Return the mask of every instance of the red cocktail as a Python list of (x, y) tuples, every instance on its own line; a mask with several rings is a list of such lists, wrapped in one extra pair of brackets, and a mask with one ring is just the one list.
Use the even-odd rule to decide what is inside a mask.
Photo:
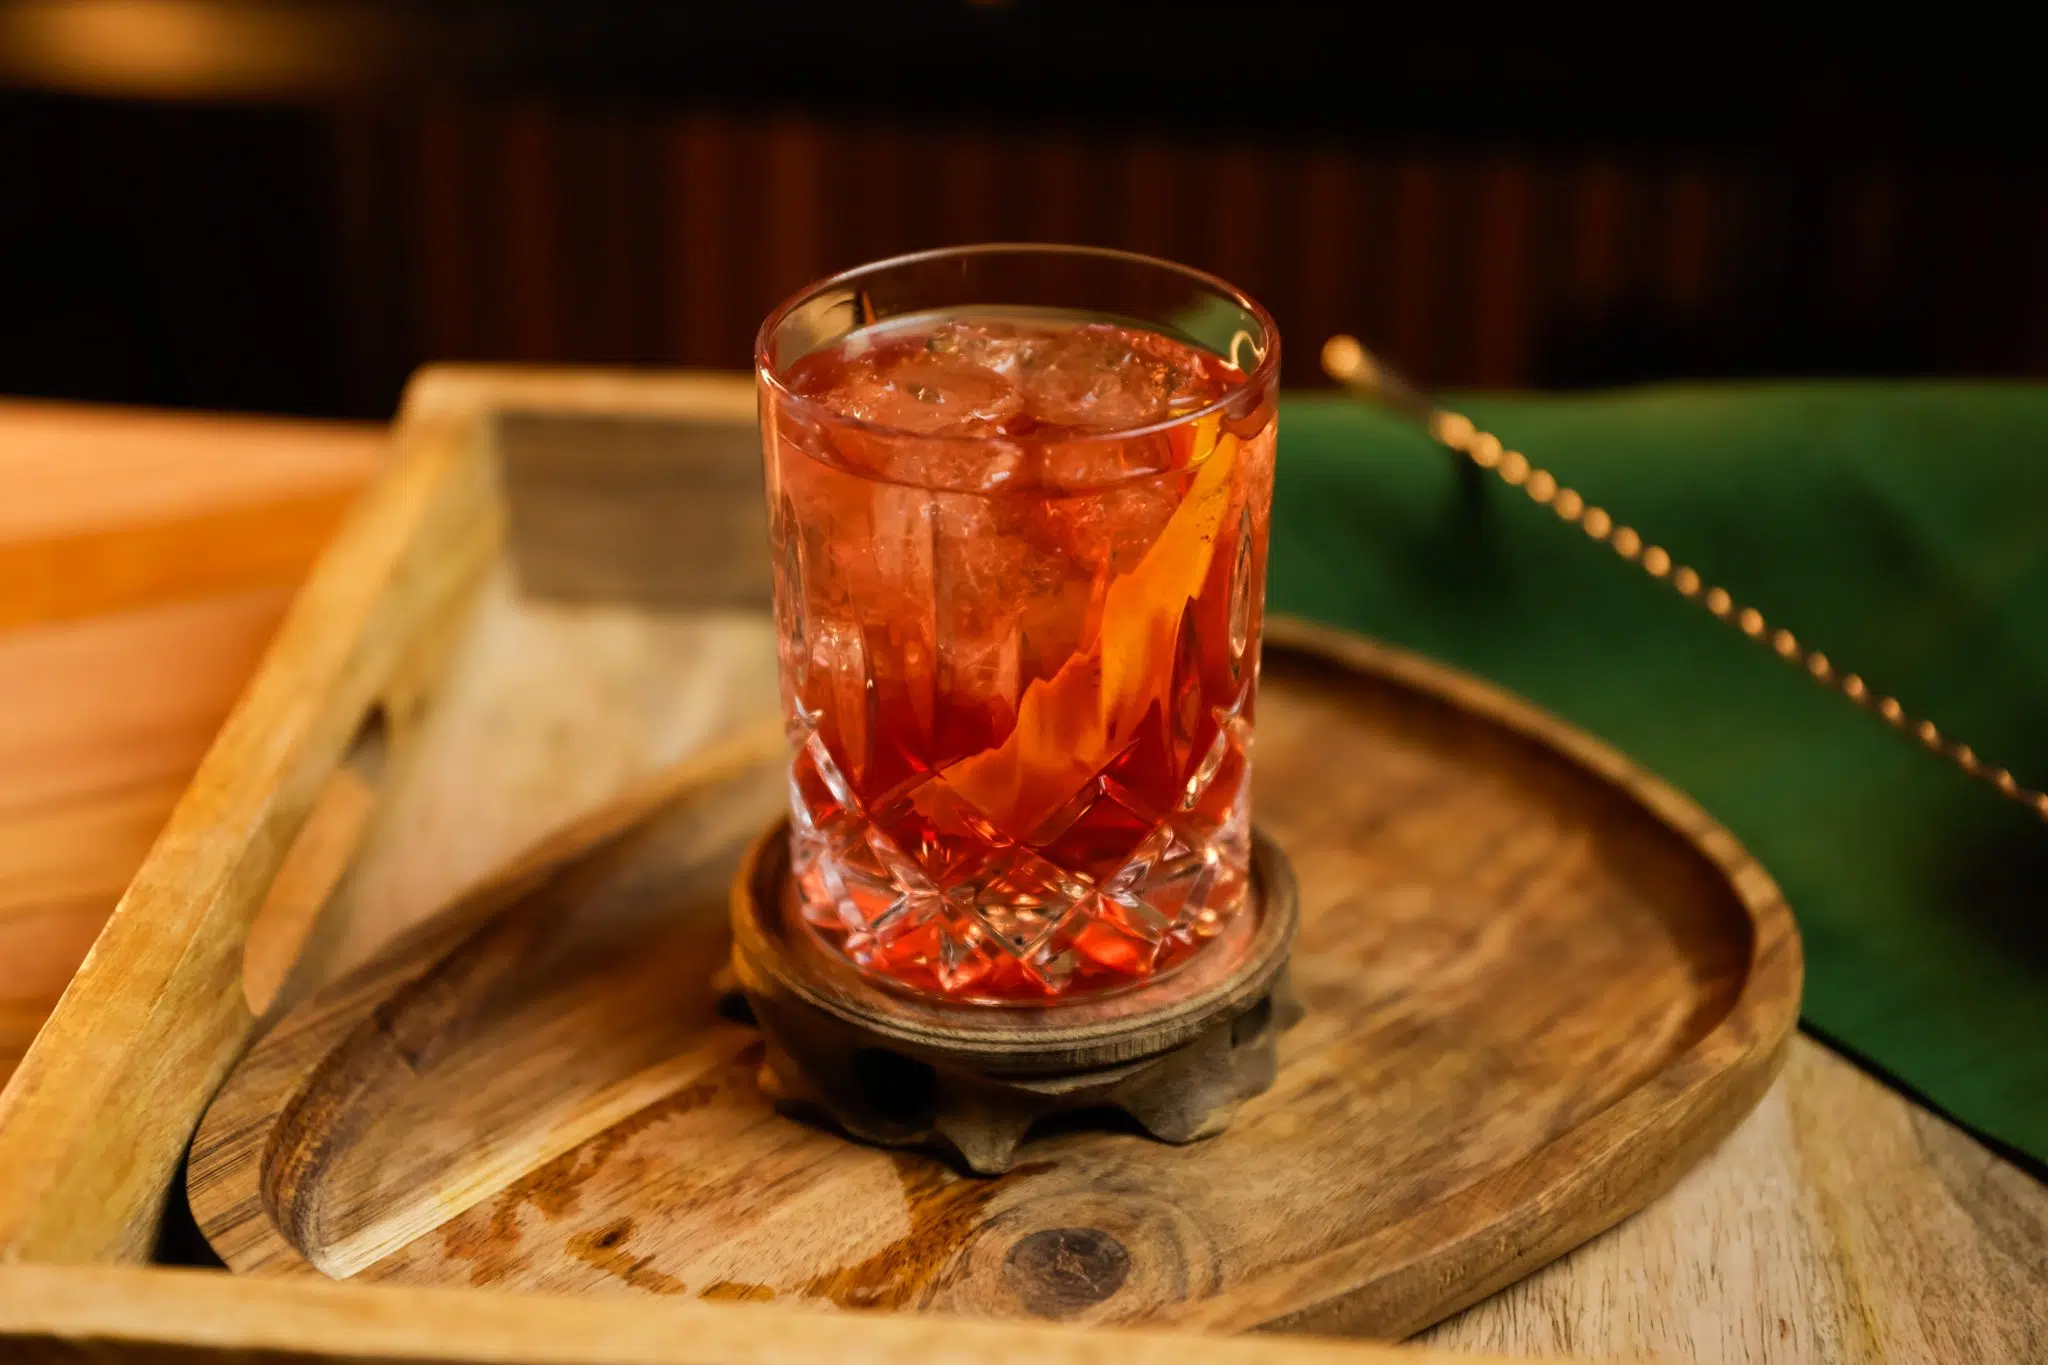
[(964, 1001), (1047, 1000), (1146, 980), (1195, 954), (1241, 906), (1248, 880), (1249, 774), (1273, 467), (1277, 334), (1256, 304), (1217, 280), (1148, 258), (1070, 248), (982, 247), (905, 258), (841, 275), (786, 304), (764, 325), (758, 356), (784, 704), (791, 740), (795, 908), (821, 936), (871, 973), (911, 988)]

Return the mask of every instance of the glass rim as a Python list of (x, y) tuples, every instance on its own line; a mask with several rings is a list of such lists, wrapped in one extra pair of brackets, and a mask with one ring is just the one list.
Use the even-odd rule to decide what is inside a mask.
[(867, 262), (809, 282), (771, 310), (758, 330), (753, 353), (758, 380), (772, 388), (780, 401), (795, 406), (832, 425), (893, 439), (966, 442), (1029, 441), (1030, 437), (944, 436), (914, 432), (838, 413), (816, 399), (792, 390), (770, 362), (769, 346), (777, 329), (798, 309), (822, 291), (890, 270), (935, 260), (1005, 254), (1085, 257), (1163, 270), (1214, 292), (1247, 311), (1265, 331), (1267, 344), (1257, 364), (1237, 384), (1201, 408), (1135, 426), (1060, 437), (1060, 443), (1119, 442), (1169, 431), (1227, 410), (1247, 393), (1267, 389), (1275, 379), (1280, 359), (1280, 332), (1270, 313), (1247, 292), (1216, 275), (1162, 257), (1116, 248), (1064, 243), (988, 242), (925, 249)]

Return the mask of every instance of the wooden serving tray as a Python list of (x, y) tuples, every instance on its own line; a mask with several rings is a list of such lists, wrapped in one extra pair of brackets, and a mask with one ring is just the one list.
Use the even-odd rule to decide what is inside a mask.
[[(1691, 813), (1586, 741), (1486, 687), (1357, 639), (1283, 623), (1265, 648), (1255, 810), (1300, 870), (1303, 924), (1293, 975), (1310, 1014), (1283, 1042), (1281, 1080), (1214, 1140), (1173, 1148), (1131, 1134), (1072, 1131), (1028, 1145), (1009, 1176), (971, 1179), (924, 1155), (874, 1150), (776, 1115), (756, 1087), (759, 1035), (718, 1015), (713, 977), (725, 958), (727, 884), (745, 846), (786, 800), (779, 763), (760, 764), (705, 786), (538, 883), (415, 935), (288, 1015), (230, 1077), (194, 1142), (189, 1188), (201, 1227), (234, 1270), (565, 1292), (686, 1294), (1023, 1317), (1196, 1322), (1215, 1328), (1304, 1326), (1390, 1337), (1427, 1325), (1611, 1224), (1661, 1190), (1762, 1094), (1796, 1011), (1798, 945), (1772, 885), (1723, 844), (1720, 861), (1657, 812)], [(460, 765), (469, 783), (501, 785), (488, 749)]]
[[(199, 1224), (235, 1270), (575, 1292), (656, 1292), (961, 1312), (1408, 1334), (1573, 1246), (1657, 1194), (1761, 1095), (1796, 1014), (1799, 953), (1771, 883), (1682, 801), (1581, 736), (1473, 681), (1349, 637), (1282, 623), (1269, 639), (1259, 733), (1257, 816), (1297, 861), (1305, 921), (1294, 974), (1310, 1016), (1284, 1043), (1282, 1080), (1217, 1141), (1171, 1149), (1131, 1135), (1073, 1132), (1039, 1143), (1008, 1178), (971, 1180), (924, 1156), (880, 1153), (776, 1116), (755, 1088), (758, 1038), (715, 1013), (711, 978), (723, 960), (726, 884), (743, 848), (784, 800), (772, 762), (738, 772), (529, 889), (418, 932), (286, 1015), (229, 1080), (198, 1134), (188, 1183)], [(323, 961), (360, 957), (362, 923), (407, 924), (530, 839), (710, 728), (771, 714), (772, 640), (765, 616), (707, 610), (692, 562), (631, 552), (630, 517), (671, 555), (700, 537), (661, 535), (661, 495), (684, 494), (708, 531), (723, 505), (751, 532), (751, 450), (642, 423), (525, 418), (499, 426), (513, 540), (456, 639), (403, 770), (385, 780), (374, 830), (330, 900)], [(732, 599), (758, 595), (765, 540), (740, 532), (718, 549)]]
[[(461, 904), (461, 894), (553, 830), (598, 818), (616, 792), (766, 716), (773, 694), (750, 387), (744, 379), (439, 370), (415, 382), (399, 429), (397, 458), (321, 564), (151, 856), (0, 1104), (0, 1260), (79, 1263), (147, 1256), (193, 1127), (253, 1036), (270, 1027), (230, 1094), (327, 1019), (387, 993), (394, 969), (446, 984), (448, 952), (467, 939), (505, 992), (452, 996), (456, 1029), (386, 1038), (436, 1085), (341, 1085), (328, 1147), (251, 1148), (259, 1197), (241, 1228), (206, 1221), (237, 1265), (266, 1238), (302, 1287), (150, 1272), (5, 1270), (11, 1328), (154, 1360), (157, 1343), (432, 1359), (638, 1360), (680, 1331), (737, 1360), (775, 1340), (884, 1354), (936, 1344), (905, 1317), (844, 1316), (827, 1334), (779, 1303), (682, 1303), (637, 1292), (665, 1285), (689, 1297), (890, 1303), (1119, 1321), (1405, 1332), (1549, 1259), (1647, 1200), (1738, 1118), (1766, 1085), (1797, 1010), (1798, 944), (1770, 881), (1698, 810), (1609, 752), (1490, 689), (1350, 638), (1275, 626), (1261, 732), (1260, 818), (1294, 848), (1311, 922), (1299, 968), (1312, 1014), (1289, 1042), (1282, 1085), (1241, 1126), (1279, 1158), (1208, 1163), (1234, 1138), (1177, 1152), (1127, 1137), (1069, 1133), (1046, 1144), (1048, 1166), (992, 1183), (842, 1144), (751, 1107), (738, 1027), (711, 1021), (691, 983), (719, 950), (701, 916), (743, 831), (775, 801), (769, 779), (741, 764), (660, 818), (697, 842), (624, 832), (570, 876), (557, 916), (532, 897)], [(321, 1263), (352, 1278), (570, 1287), (620, 1294), (603, 1318), (521, 1293), (384, 1294), (314, 1277)], [(954, 1323), (946, 1340), (984, 1358), (1093, 1359), (1088, 1337)], [(251, 1173), (213, 1156), (241, 1137), (214, 1126), (201, 1140), (194, 1207)], [(1117, 1349), (1163, 1360), (1238, 1359), (1228, 1344), (1129, 1336)], [(667, 1191), (669, 1203), (620, 1229), (605, 1182)], [(1170, 1207), (1082, 1176), (1117, 1170), (1179, 1181)], [(557, 1202), (545, 1177), (569, 1164), (605, 1174)], [(490, 1090), (506, 1039), (528, 1043), (510, 1089)], [(743, 1139), (782, 1163), (769, 1183), (735, 1158)], [(576, 992), (609, 973), (632, 988), (582, 997), (609, 1022), (576, 1011)], [(1282, 782), (1289, 754), (1319, 777)], [(1164, 1282), (1178, 1247), (1186, 1287)]]

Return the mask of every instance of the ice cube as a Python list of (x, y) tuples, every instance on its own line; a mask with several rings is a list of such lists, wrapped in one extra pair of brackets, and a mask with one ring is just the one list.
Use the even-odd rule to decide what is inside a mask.
[(1042, 484), (1071, 492), (1169, 468), (1176, 462), (1172, 442), (1160, 433), (1128, 438), (1130, 431), (1186, 416), (1216, 397), (1229, 385), (1221, 362), (1179, 340), (1106, 322), (1052, 324), (970, 316), (941, 322), (922, 330), (858, 336), (860, 343), (808, 357), (794, 377), (798, 388), (865, 426), (838, 436), (840, 463), (893, 480), (938, 489), (984, 493)]
[(917, 350), (884, 352), (878, 348), (857, 359), (832, 391), (833, 406), (847, 417), (917, 435), (974, 437), (987, 434), (1022, 408), (1022, 396), (1007, 375), (960, 357)]
[(978, 493), (996, 492), (1014, 480), (1022, 465), (1024, 454), (1016, 442), (997, 437), (889, 441), (881, 468), (885, 476), (897, 482), (930, 489)]
[(1175, 355), (1163, 338), (1123, 328), (1089, 325), (1070, 329), (1044, 348), (1042, 362), (1022, 374), (1023, 410), (1043, 425), (1081, 432), (1112, 432), (1146, 425), (1199, 408), (1207, 388), (1204, 374), (1184, 356)]
[(1055, 336), (1045, 328), (1023, 326), (1013, 322), (991, 319), (971, 319), (945, 322), (934, 328), (924, 344), (928, 353), (962, 360), (1004, 375), (1014, 381), (1035, 366)]

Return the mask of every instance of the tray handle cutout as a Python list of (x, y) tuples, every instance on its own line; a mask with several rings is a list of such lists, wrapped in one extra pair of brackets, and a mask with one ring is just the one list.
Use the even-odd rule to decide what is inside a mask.
[(244, 998), (252, 1015), (264, 1018), (282, 999), (287, 984), (313, 944), (317, 951), (316, 929), (320, 915), (344, 877), (374, 817), (390, 755), (390, 724), (384, 706), (371, 707), (332, 774), (327, 778), (252, 923), (243, 947), (242, 984)]

